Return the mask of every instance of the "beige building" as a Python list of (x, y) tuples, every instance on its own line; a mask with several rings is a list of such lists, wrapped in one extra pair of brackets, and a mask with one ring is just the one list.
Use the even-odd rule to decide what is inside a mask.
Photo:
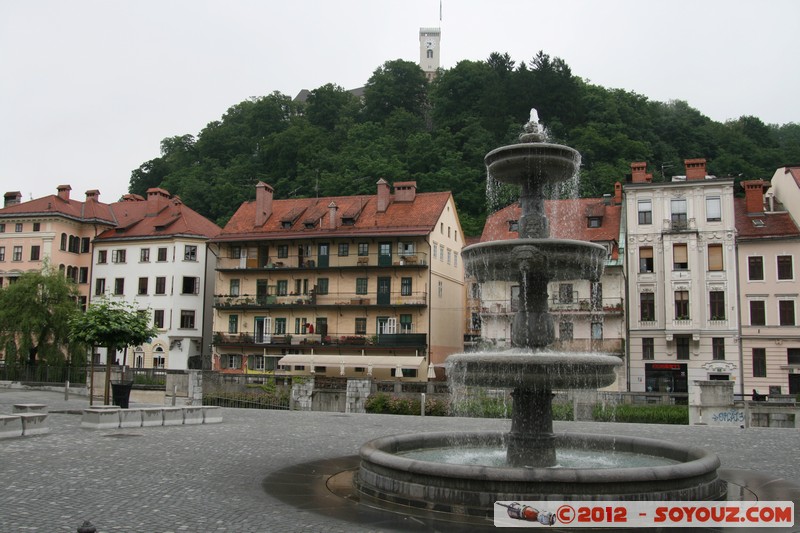
[(424, 381), (434, 376), (434, 365), (441, 365), (447, 356), (462, 349), (464, 300), (461, 254), (463, 235), (451, 193), (418, 193), (415, 182), (396, 182), (393, 187), (381, 178), (375, 195), (282, 200), (274, 199), (271, 186), (259, 182), (255, 201), (243, 203), (211, 247), (217, 257), (213, 345), (214, 368), (226, 373), (259, 373), (387, 378), (400, 377), (413, 381)]
[(687, 392), (692, 381), (713, 379), (738, 380), (740, 372), (737, 304), (738, 300), (735, 245), (736, 231), (733, 196), (733, 181), (706, 175), (705, 159), (686, 159), (686, 176), (675, 176), (671, 182), (653, 183), (644, 163), (632, 163), (632, 181), (624, 186), (627, 224), (627, 262), (629, 305), (629, 359), (630, 391)]
[(797, 305), (800, 298), (796, 264), (800, 251), (800, 230), (785, 206), (800, 209), (800, 197), (795, 179), (788, 183), (779, 183), (784, 175), (792, 176), (791, 172), (783, 173), (780, 168), (770, 189), (769, 182), (758, 180), (743, 182), (746, 197), (735, 201), (738, 238), (738, 257), (740, 285), (741, 345), (743, 385), (740, 393), (750, 395), (754, 390), (763, 395), (788, 394), (800, 394), (800, 330), (797, 319)]

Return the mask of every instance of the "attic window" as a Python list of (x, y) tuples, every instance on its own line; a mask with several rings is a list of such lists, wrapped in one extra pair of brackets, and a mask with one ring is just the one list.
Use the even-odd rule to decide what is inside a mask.
[(304, 225), (306, 229), (313, 229), (316, 225), (316, 221), (305, 221)]
[(752, 219), (754, 226), (759, 227), (764, 227), (765, 225), (765, 223), (763, 219), (757, 218), (756, 219)]
[(282, 221), (281, 225), (282, 229), (290, 229), (292, 226), (292, 221)]
[(353, 226), (355, 223), (355, 219), (351, 217), (346, 217), (342, 218), (342, 225), (347, 226)]
[(602, 221), (602, 217), (590, 216), (592, 217), (588, 217), (588, 227), (591, 228), (597, 228), (601, 227)]
[(518, 232), (519, 230), (518, 220), (509, 220), (508, 223), (509, 227), (509, 231), (514, 232)]

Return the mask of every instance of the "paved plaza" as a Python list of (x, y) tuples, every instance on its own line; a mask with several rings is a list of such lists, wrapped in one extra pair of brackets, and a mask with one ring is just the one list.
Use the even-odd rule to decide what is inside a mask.
[[(318, 532), (438, 531), (444, 529), (391, 513), (370, 511), (324, 491), (322, 483), (330, 474), (317, 468), (325, 460), (356, 455), (363, 441), (391, 434), (432, 431), (508, 430), (509, 420), (224, 409), (222, 424), (105, 430), (81, 429), (79, 411), (88, 406), (88, 398), (73, 396), (66, 402), (62, 393), (15, 389), (0, 389), (0, 413), (10, 413), (14, 403), (42, 403), (49, 406), (49, 434), (0, 440), (0, 532), (74, 532), (87, 519), (101, 532)], [(603, 423), (555, 423), (556, 432), (609, 433), (663, 439), (717, 451), (724, 469), (753, 470), (800, 486), (800, 462), (797, 457), (800, 434), (796, 429), (723, 428)], [(280, 484), (280, 471), (293, 468), (320, 482), (318, 492), (292, 504), (274, 496), (276, 482)], [(273, 490), (265, 490), (264, 483), (269, 478)], [(298, 489), (287, 484), (287, 493)]]

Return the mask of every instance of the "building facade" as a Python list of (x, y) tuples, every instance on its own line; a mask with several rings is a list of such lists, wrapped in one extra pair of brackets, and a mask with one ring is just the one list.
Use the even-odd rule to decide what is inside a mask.
[(737, 275), (735, 243), (736, 233), (733, 196), (733, 179), (721, 179), (706, 175), (705, 159), (686, 159), (686, 176), (675, 176), (671, 182), (653, 183), (651, 174), (646, 173), (646, 163), (632, 163), (631, 181), (624, 186), (628, 243), (626, 256), (629, 302), (629, 321), (628, 342), (630, 385), (631, 391), (687, 392), (692, 380), (726, 379), (737, 380), (740, 373)]
[(740, 275), (739, 311), (741, 318), (741, 351), (743, 384), (741, 394), (748, 395), (755, 391), (762, 395), (789, 394), (800, 394), (800, 330), (797, 320), (797, 306), (800, 296), (797, 274), (797, 258), (800, 253), (800, 229), (784, 206), (793, 202), (800, 202), (800, 197), (787, 192), (788, 186), (780, 190), (788, 200), (786, 205), (767, 181), (753, 180), (744, 182), (745, 198), (737, 198), (735, 202), (738, 237), (738, 267)]
[(435, 369), (452, 353), (461, 350), (463, 339), (463, 269), (460, 259), (463, 236), (451, 193), (417, 193), (415, 182), (398, 182), (392, 187), (381, 178), (375, 195), (278, 200), (270, 186), (259, 182), (255, 201), (244, 203), (211, 246), (217, 259), (214, 310), (214, 368), (223, 372), (392, 378), (423, 381), (445, 372)]
[[(144, 199), (136, 195), (126, 195), (123, 200), (111, 205), (120, 224), (99, 234), (93, 241), (92, 299), (104, 297), (122, 300), (149, 314), (159, 333), (151, 342), (116, 354), (117, 363), (139, 368), (161, 368), (174, 369), (201, 368), (203, 354), (209, 359), (206, 366), (210, 366), (211, 310), (215, 260), (209, 257), (206, 242), (220, 233), (220, 228), (188, 207), (163, 189), (151, 188)], [(99, 360), (104, 361), (105, 350), (101, 348)]]
[(95, 190), (86, 191), (85, 201), (81, 201), (70, 198), (71, 186), (61, 184), (57, 189), (57, 194), (22, 202), (21, 193), (14, 191), (5, 193), (4, 206), (0, 211), (0, 287), (13, 283), (17, 277), (26, 272), (41, 271), (47, 262), (77, 284), (84, 310), (90, 295), (90, 281), (92, 265), (91, 241), (100, 233), (116, 225), (116, 220), (110, 205), (99, 202), (99, 192)]
[(440, 52), (441, 32), (441, 28), (420, 28), (419, 34), (420, 52), (419, 64), (429, 81), (434, 79), (440, 67)]
[[(616, 192), (601, 199), (545, 200), (545, 209), (550, 225), (550, 233), (553, 238), (584, 240), (605, 246), (608, 254), (603, 275), (599, 281), (579, 280), (551, 282), (548, 287), (549, 309), (554, 319), (557, 339), (553, 348), (568, 351), (597, 351), (624, 356), (625, 323), (624, 319), (625, 287), (623, 272), (624, 240), (622, 221), (622, 184), (617, 184)], [(469, 314), (469, 321), (475, 328), (480, 327), (481, 345), (499, 348), (509, 348), (514, 315), (518, 309), (520, 288), (517, 282), (494, 281), (478, 284), (473, 281), (467, 285), (467, 299), (473, 307)], [(518, 238), (519, 204), (515, 203), (489, 216), (481, 237), (481, 242)], [(611, 388), (624, 390), (626, 383), (624, 364), (619, 369), (617, 382)]]

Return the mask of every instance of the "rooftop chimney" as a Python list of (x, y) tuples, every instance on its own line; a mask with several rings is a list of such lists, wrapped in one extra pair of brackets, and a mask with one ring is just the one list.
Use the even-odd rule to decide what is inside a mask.
[(93, 190), (88, 190), (85, 192), (86, 200), (87, 202), (92, 201), (98, 201), (99, 196), (100, 192), (96, 189), (91, 189)]
[(764, 202), (763, 193), (764, 189), (767, 184), (764, 180), (749, 180), (741, 183), (745, 191), (745, 198), (746, 212), (749, 214), (756, 214), (763, 213), (764, 209)]
[(11, 191), (5, 193), (4, 198), (4, 207), (8, 207), (12, 205), (16, 205), (21, 203), (22, 195), (20, 191)]
[(71, 186), (69, 185), (59, 185), (57, 188), (58, 193), (58, 197), (65, 201), (69, 201), (70, 197)]
[(413, 202), (415, 198), (417, 186), (415, 181), (409, 181), (407, 182), (398, 182), (394, 183), (394, 199), (398, 202)]
[(268, 220), (272, 213), (273, 204), (274, 190), (271, 186), (260, 180), (256, 187), (256, 203), (255, 226), (261, 226)]
[(151, 188), (147, 190), (147, 207), (146, 216), (154, 216), (161, 212), (168, 205), (170, 196), (166, 190), (159, 188)]
[(622, 196), (623, 188), (621, 183), (619, 182), (615, 182), (615, 186), (614, 187), (615, 191), (614, 196), (614, 204), (617, 205), (621, 205), (622, 203)]
[(697, 158), (695, 159), (686, 159), (684, 162), (685, 164), (686, 180), (701, 180), (706, 178), (706, 159), (702, 158)]
[(652, 182), (652, 174), (648, 174), (646, 171), (647, 163), (645, 162), (631, 162), (632, 183), (648, 183)]
[(391, 200), (390, 186), (386, 180), (382, 178), (380, 178), (377, 183), (377, 212), (382, 213), (386, 211)]
[(337, 206), (335, 202), (331, 201), (332, 202), (328, 205), (329, 213), (329, 225), (330, 229), (336, 229), (336, 222)]

